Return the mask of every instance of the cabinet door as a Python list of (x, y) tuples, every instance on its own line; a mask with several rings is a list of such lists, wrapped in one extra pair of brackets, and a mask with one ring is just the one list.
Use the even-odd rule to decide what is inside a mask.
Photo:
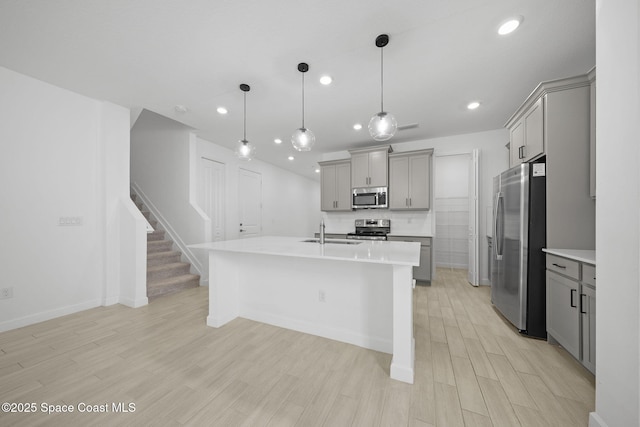
[(390, 209), (406, 209), (410, 206), (408, 202), (409, 196), (409, 173), (408, 169), (409, 161), (408, 157), (392, 157), (389, 161), (389, 205)]
[(596, 358), (595, 349), (596, 336), (595, 335), (595, 325), (596, 309), (595, 290), (586, 286), (581, 286), (580, 303), (580, 310), (582, 333), (582, 362), (585, 367), (595, 374), (595, 362)]
[(547, 270), (546, 274), (547, 300), (547, 332), (564, 348), (578, 360), (580, 357), (580, 349), (579, 344), (580, 340), (579, 317), (579, 312), (578, 307), (580, 297), (578, 291), (578, 282), (569, 279)]
[(515, 124), (513, 128), (510, 129), (510, 167), (516, 166), (522, 162), (521, 154), (525, 143), (524, 138), (524, 122), (521, 120)]
[(368, 186), (373, 187), (384, 187), (388, 186), (388, 150), (381, 150), (379, 151), (374, 151), (369, 153), (369, 182)]
[(536, 103), (531, 106), (530, 110), (526, 113), (524, 118), (525, 126), (525, 146), (524, 161), (528, 161), (544, 152), (544, 128), (543, 105), (543, 98), (539, 98)]
[(421, 245), (420, 260), (420, 265), (413, 268), (413, 275), (416, 280), (423, 281), (431, 281), (431, 245)]
[(421, 154), (409, 157), (409, 207), (413, 209), (429, 210), (430, 206), (430, 154)]
[(352, 205), (351, 194), (351, 167), (349, 163), (335, 165), (336, 171), (336, 210), (351, 210)]
[(321, 211), (330, 211), (335, 210), (336, 194), (336, 168), (335, 164), (330, 166), (321, 166)]
[(352, 154), (351, 159), (351, 183), (354, 188), (359, 187), (366, 187), (370, 185), (368, 184), (369, 178), (369, 157), (368, 153), (361, 153), (357, 154)]

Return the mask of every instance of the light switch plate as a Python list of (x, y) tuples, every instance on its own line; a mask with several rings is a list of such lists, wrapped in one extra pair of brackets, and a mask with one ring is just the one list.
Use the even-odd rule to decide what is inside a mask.
[(13, 297), (13, 287), (8, 287), (6, 288), (1, 288), (0, 291), (0, 299), (8, 299)]

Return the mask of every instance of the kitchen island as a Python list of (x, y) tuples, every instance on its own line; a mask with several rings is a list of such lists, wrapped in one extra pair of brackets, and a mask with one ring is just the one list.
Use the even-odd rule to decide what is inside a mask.
[(413, 302), (412, 267), (419, 265), (420, 243), (376, 241), (328, 240), (323, 246), (313, 239), (286, 237), (258, 237), (245, 239), (198, 244), (189, 247), (209, 250), (209, 313), (206, 324), (213, 327), (220, 327), (234, 319), (240, 317), (320, 336), (392, 354), (390, 377), (404, 382), (413, 383), (414, 371)]

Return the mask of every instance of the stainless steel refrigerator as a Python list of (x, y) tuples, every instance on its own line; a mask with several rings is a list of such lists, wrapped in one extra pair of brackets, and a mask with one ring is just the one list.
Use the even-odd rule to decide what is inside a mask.
[(525, 163), (509, 169), (494, 178), (493, 234), (491, 284), (491, 300), (494, 306), (523, 334), (546, 339), (546, 307), (545, 258), (542, 250), (546, 243), (546, 188), (545, 163), (539, 163)]

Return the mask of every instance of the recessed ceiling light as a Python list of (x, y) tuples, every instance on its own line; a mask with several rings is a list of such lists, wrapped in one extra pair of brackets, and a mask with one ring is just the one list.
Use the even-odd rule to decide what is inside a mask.
[(328, 75), (323, 75), (320, 79), (320, 83), (324, 85), (328, 85), (332, 83), (332, 77)]
[(362, 125), (359, 123), (357, 123), (353, 125), (353, 129), (357, 130), (361, 130), (362, 129)]
[(523, 17), (521, 16), (517, 16), (517, 17), (509, 19), (502, 24), (501, 25), (498, 30), (498, 34), (502, 35), (506, 35), (509, 34), (517, 29), (522, 22), (523, 21)]
[(288, 156), (288, 160), (293, 161), (294, 160), (294, 156), (290, 156), (292, 155)]
[(480, 102), (476, 101), (475, 101), (468, 103), (467, 107), (469, 110), (473, 110), (477, 109), (480, 105)]
[(220, 114), (223, 115), (228, 113), (228, 110), (224, 107), (218, 107), (216, 111)]
[(320, 173), (320, 168), (315, 168), (315, 173)]
[(281, 144), (282, 142), (283, 141), (279, 138), (275, 138), (277, 139), (274, 139), (274, 143), (277, 144)]
[(175, 105), (175, 107), (174, 107), (176, 112), (179, 113), (183, 114), (187, 112), (188, 110), (188, 108), (186, 106), (182, 105)]

